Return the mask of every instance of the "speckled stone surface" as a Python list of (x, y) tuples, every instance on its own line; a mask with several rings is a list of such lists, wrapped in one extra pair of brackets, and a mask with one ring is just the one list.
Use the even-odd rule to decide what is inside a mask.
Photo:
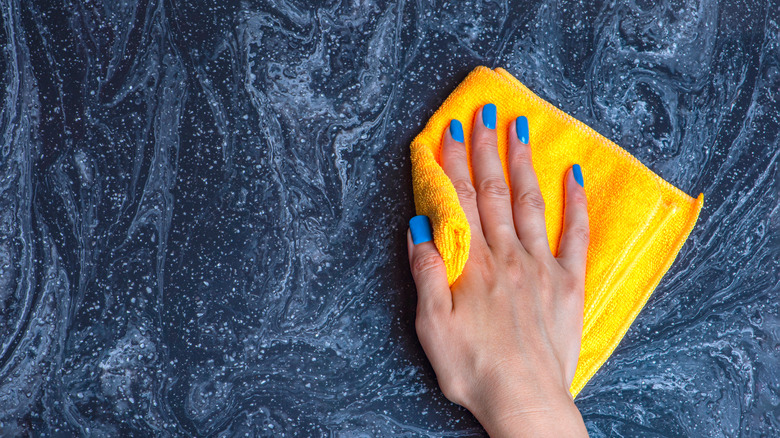
[(405, 223), (413, 214), (408, 144), (446, 95), (477, 65), (503, 66), (539, 94), (627, 149), (653, 170), (689, 194), (705, 193), (705, 207), (689, 241), (622, 343), (576, 401), (593, 436), (780, 436), (780, 249), (775, 236), (780, 232), (778, 161), (780, 150), (780, 8), (778, 1), (491, 2), (487, 1), (217, 1), (194, 5), (174, 0), (2, 1), (0, 217), (0, 436), (484, 436), (473, 416), (443, 398), (413, 330), (415, 291), (405, 257)]

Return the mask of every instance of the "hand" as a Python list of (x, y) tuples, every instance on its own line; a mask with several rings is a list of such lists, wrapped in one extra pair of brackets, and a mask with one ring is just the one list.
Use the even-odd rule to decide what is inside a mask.
[(511, 188), (507, 186), (498, 153), (495, 108), (487, 105), (475, 114), (471, 147), (474, 185), (470, 176), (460, 122), (455, 120), (444, 134), (441, 164), (454, 185), (470, 225), (472, 235), (469, 257), (462, 274), (452, 286), (448, 285), (445, 266), (433, 242), (413, 244), (412, 233), (408, 233), (409, 260), (418, 292), (416, 328), (420, 342), (435, 371), (441, 390), (448, 399), (469, 409), (492, 436), (587, 436), (584, 424), (569, 391), (577, 365), (582, 335), (586, 257), (589, 238), (586, 198), (579, 166), (569, 170), (564, 181), (566, 196), (564, 227), (557, 258), (551, 253), (546, 232), (543, 200), (531, 159), (531, 148), (517, 138), (518, 123), (523, 139), (528, 142), (527, 120), (520, 118), (509, 130), (508, 162)]

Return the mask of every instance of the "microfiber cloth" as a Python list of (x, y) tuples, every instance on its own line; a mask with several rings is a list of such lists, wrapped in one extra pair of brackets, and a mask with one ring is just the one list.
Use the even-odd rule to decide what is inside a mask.
[(469, 225), (454, 188), (441, 166), (440, 155), (443, 133), (453, 118), (463, 122), (466, 149), (470, 149), (471, 127), (475, 112), (484, 104), (493, 103), (498, 106), (498, 149), (508, 182), (506, 160), (508, 126), (518, 116), (526, 116), (529, 124), (533, 163), (546, 206), (545, 216), (550, 248), (557, 255), (563, 222), (565, 172), (575, 163), (580, 164), (585, 175), (590, 231), (585, 287), (584, 325), (580, 359), (570, 391), (575, 396), (611, 354), (675, 258), (696, 222), (703, 203), (703, 194), (695, 199), (665, 181), (616, 144), (536, 95), (505, 70), (477, 67), (462, 82), (435, 113), (411, 145), (413, 188), (417, 214), (429, 216), (433, 229), (434, 241), (445, 263), (450, 284), (454, 283), (461, 273), (468, 258), (471, 235)]

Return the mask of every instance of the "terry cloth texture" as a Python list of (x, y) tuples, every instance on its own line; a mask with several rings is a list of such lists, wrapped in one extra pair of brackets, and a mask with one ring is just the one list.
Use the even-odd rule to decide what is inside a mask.
[(471, 129), (475, 112), (486, 103), (497, 104), (498, 150), (504, 166), (505, 178), (509, 178), (506, 165), (507, 135), (509, 124), (522, 114), (528, 118), (533, 161), (546, 207), (545, 216), (550, 248), (556, 255), (563, 222), (565, 172), (575, 163), (580, 164), (584, 175), (591, 235), (587, 258), (583, 339), (577, 371), (570, 390), (575, 396), (611, 354), (675, 258), (696, 222), (703, 203), (703, 194), (694, 199), (656, 175), (625, 150), (533, 93), (505, 70), (476, 67), (453, 92), (431, 118), (424, 129), (412, 142), (411, 151), (414, 196), (417, 214), (429, 216), (433, 229), (434, 241), (445, 262), (449, 283), (454, 283), (461, 273), (468, 258), (471, 234), (466, 217), (459, 203), (456, 191), (441, 167), (440, 156), (443, 133), (453, 118), (463, 122), (466, 149), (470, 149)]

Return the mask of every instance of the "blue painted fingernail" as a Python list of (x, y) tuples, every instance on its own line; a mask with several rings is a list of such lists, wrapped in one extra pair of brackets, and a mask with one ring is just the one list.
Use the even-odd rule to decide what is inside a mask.
[(516, 120), (516, 130), (518, 138), (521, 142), (525, 144), (529, 144), (530, 137), (529, 134), (529, 130), (528, 119), (524, 116), (519, 116)]
[(491, 103), (484, 105), (482, 112), (482, 119), (483, 123), (487, 128), (491, 129), (495, 129), (496, 123), (497, 110), (495, 105)]
[(428, 217), (424, 215), (419, 215), (414, 217), (409, 221), (409, 225), (413, 242), (415, 245), (433, 240), (431, 224)]
[(463, 143), (464, 141), (464, 137), (463, 128), (461, 123), (458, 119), (453, 119), (450, 123), (450, 132), (453, 139), (458, 142)]
[(574, 164), (572, 167), (573, 175), (576, 181), (580, 186), (584, 188), (584, 180), (581, 168), (579, 164)]

